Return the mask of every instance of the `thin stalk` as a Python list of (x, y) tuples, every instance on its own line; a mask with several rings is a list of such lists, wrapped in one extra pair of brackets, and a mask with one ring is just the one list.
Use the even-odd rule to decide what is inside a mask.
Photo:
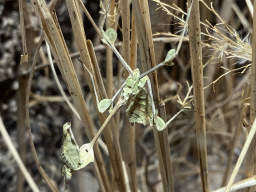
[(123, 45), (122, 53), (123, 57), (126, 62), (126, 63), (130, 64), (130, 55), (131, 51), (130, 42), (130, 1), (128, 0), (121, 0), (120, 5), (121, 3), (122, 27)]
[[(112, 98), (113, 94), (113, 53), (112, 49), (108, 46), (106, 49), (106, 79), (107, 79), (106, 83), (106, 87), (108, 98)], [(113, 1), (109, 0), (110, 6), (109, 11), (110, 17), (107, 18), (106, 23), (106, 28), (114, 28), (115, 24), (115, 15), (114, 17), (115, 11), (114, 13), (115, 7), (115, 1)], [(106, 0), (106, 4), (107, 3), (109, 2)]]
[(127, 63), (123, 58), (115, 47), (114, 45), (105, 34), (103, 28), (104, 24), (106, 20), (108, 11), (110, 7), (109, 5), (108, 7), (103, 18), (103, 20), (101, 26), (101, 32), (103, 37), (107, 44), (113, 51), (118, 58), (121, 62), (125, 68), (126, 68), (130, 75), (131, 74), (133, 77), (133, 72), (130, 67)]
[(48, 43), (46, 41), (46, 48), (48, 56), (48, 58), (50, 63), (51, 69), (52, 70), (55, 81), (60, 92), (67, 104), (71, 110), (80, 121), (81, 119), (77, 111), (69, 100), (63, 89), (59, 80), (56, 72), (54, 66), (50, 50)]
[[(40, 164), (36, 151), (35, 147), (33, 142), (31, 129), (30, 125), (29, 112), (29, 101), (30, 93), (32, 82), (32, 80), (36, 64), (36, 61), (38, 57), (40, 48), (44, 38), (44, 34), (41, 34), (40, 38), (37, 45), (33, 59), (32, 65), (31, 68), (27, 82), (27, 84), (25, 96), (25, 127), (28, 129), (30, 144), (32, 151), (33, 157), (35, 161), (37, 167), (41, 175), (45, 180), (51, 191), (57, 192), (58, 190), (52, 183), (48, 176)], [(55, 3), (58, 0), (54, 0), (49, 9), (50, 9), (51, 12), (54, 9)]]
[(240, 168), (244, 158), (247, 152), (249, 147), (252, 143), (252, 141), (254, 138), (256, 131), (256, 117), (255, 119), (252, 126), (248, 136), (245, 142), (244, 146), (238, 159), (236, 164), (229, 181), (227, 186), (225, 190), (225, 192), (229, 192), (231, 188), (237, 174)]
[(40, 164), (36, 151), (35, 147), (33, 142), (31, 129), (30, 124), (29, 113), (29, 109), (28, 102), (29, 104), (30, 93), (32, 82), (32, 80), (36, 63), (36, 60), (39, 54), (39, 52), (44, 36), (45, 35), (41, 35), (40, 39), (36, 48), (35, 54), (33, 60), (31, 69), (31, 73), (30, 73), (28, 82), (26, 90), (25, 104), (26, 108), (25, 114), (26, 114), (25, 124), (27, 129), (28, 129), (29, 134), (30, 144), (35, 162), (39, 172), (45, 180), (50, 189), (55, 192), (58, 191), (56, 187), (54, 186), (46, 173)]
[[(118, 61), (117, 63), (118, 67), (117, 82), (117, 87), (121, 87), (122, 85), (124, 70), (124, 68), (119, 60)], [(120, 128), (119, 124), (120, 126), (121, 111), (118, 111), (116, 115), (115, 120), (118, 126), (118, 128)], [(120, 52), (122, 52), (122, 47), (119, 48)], [(120, 135), (120, 130), (119, 132), (119, 137)], [(120, 144), (121, 146), (121, 143)]]
[[(140, 53), (141, 57), (140, 57), (143, 67), (143, 71), (146, 71), (156, 66), (155, 58), (155, 54), (152, 35), (149, 12), (148, 3), (147, 1), (132, 0), (133, 8), (135, 15), (136, 28), (138, 36)], [(155, 128), (153, 129), (156, 147), (159, 163), (163, 186), (164, 191), (174, 191), (174, 184), (172, 174), (171, 162), (169, 145), (168, 140), (168, 130), (165, 130), (159, 133)], [(159, 101), (161, 101), (159, 93), (158, 82), (157, 77), (157, 73), (155, 70), (152, 75), (149, 76), (151, 80), (154, 97), (159, 102), (156, 102), (156, 106), (160, 112), (160, 116), (163, 117), (165, 116), (165, 111), (161, 109)]]
[[(25, 105), (25, 93), (24, 91), (26, 88), (28, 80), (28, 76), (26, 75), (24, 76), (19, 76), (18, 78), (19, 84), (19, 88), (17, 94), (17, 102), (18, 108), (17, 115), (18, 119), (17, 124), (18, 130), (17, 134), (18, 144), (18, 152), (22, 161), (25, 162), (26, 156), (27, 147), (26, 149), (27, 140), (25, 136), (24, 138), (24, 135), (26, 132), (24, 119), (26, 118), (25, 115), (26, 106)], [(19, 168), (17, 171), (17, 192), (22, 192), (24, 188), (24, 177)], [(20, 67), (22, 66), (21, 64)]]
[(189, 2), (192, 7), (191, 10), (191, 15), (189, 19), (189, 30), (190, 52), (192, 60), (192, 68), (191, 66), (192, 71), (193, 85), (195, 108), (196, 112), (195, 114), (196, 124), (196, 128), (198, 147), (199, 159), (200, 165), (200, 169), (202, 184), (202, 188), (204, 192), (208, 192), (209, 190), (208, 172), (207, 157), (207, 148), (206, 135), (205, 112), (204, 93), (203, 70), (201, 40), (200, 16), (199, 5), (199, 0), (194, 0), (192, 6), (190, 0)]
[[(110, 159), (113, 170), (115, 182), (117, 183), (121, 191), (125, 191), (126, 190), (125, 177), (125, 171), (122, 167), (122, 161), (123, 163), (122, 156), (120, 147), (119, 138), (117, 132), (117, 127), (115, 122), (114, 119), (112, 119), (103, 134), (107, 145), (108, 146), (109, 154)], [(99, 68), (93, 49), (92, 45), (90, 41), (87, 41), (88, 48), (92, 64), (91, 68), (93, 73), (94, 73), (95, 91), (92, 91), (93, 96), (93, 100), (96, 106), (97, 106), (96, 100), (97, 94), (100, 100), (108, 98), (107, 97), (107, 96), (101, 75), (99, 69)], [(107, 117), (106, 113), (98, 113), (99, 119), (102, 125), (104, 123)], [(92, 88), (91, 83), (92, 82), (88, 80), (90, 89)]]
[(101, 127), (95, 135), (93, 139), (92, 139), (90, 143), (93, 145), (94, 145), (97, 140), (102, 132), (105, 128), (111, 119), (115, 114), (124, 104), (123, 105), (123, 100), (120, 98), (111, 112), (108, 116), (107, 118)]
[[(232, 185), (230, 191), (235, 191), (247, 188), (253, 186), (255, 186), (256, 184), (256, 176), (254, 176), (249, 178), (248, 178), (240, 181)], [(222, 188), (212, 191), (213, 192), (223, 192), (225, 191), (225, 187), (222, 187)]]
[[(18, 117), (17, 126), (18, 126), (18, 130), (17, 134), (18, 138), (17, 137), (18, 143), (18, 152), (22, 161), (25, 162), (26, 158), (26, 138), (22, 136), (26, 133), (25, 126), (25, 120), (24, 122), (25, 116), (25, 112), (24, 114), (25, 108), (25, 95), (24, 91), (26, 87), (28, 79), (28, 75), (23, 75), (25, 76), (19, 76), (18, 78), (19, 84), (19, 88), (17, 93), (17, 97), (18, 113), (17, 112)], [(26, 2), (19, 0), (19, 7), (20, 23), (22, 42), (23, 49), (23, 53), (21, 56), (19, 70), (19, 75), (23, 68), (28, 68), (26, 64), (28, 64), (28, 55), (26, 37), (25, 23), (24, 19), (25, 20), (23, 12), (23, 7), (24, 3), (26, 6)], [(24, 188), (24, 178), (23, 174), (19, 168), (17, 170), (17, 181), (16, 186), (17, 192), (23, 192)]]
[[(138, 188), (138, 181), (136, 171), (136, 164), (137, 166), (136, 159), (136, 134), (135, 136), (136, 130), (136, 124), (130, 124), (129, 122), (128, 127), (127, 133), (128, 135), (128, 146), (129, 144), (128, 150), (129, 156), (127, 162), (130, 171), (130, 175), (131, 191), (133, 192), (137, 192)], [(134, 13), (132, 17), (133, 21), (132, 23), (131, 40), (131, 45), (130, 58), (129, 63), (132, 70), (133, 70), (136, 68), (137, 60), (137, 39), (135, 22)]]
[(33, 179), (26, 168), (21, 159), (12, 141), (4, 125), (1, 116), (0, 118), (0, 131), (2, 135), (2, 137), (7, 146), (9, 150), (13, 156), (26, 180), (31, 188), (33, 192), (38, 192), (40, 191)]
[[(127, 62), (133, 71), (136, 68), (132, 68), (130, 64), (130, 55), (131, 51), (130, 42), (130, 1), (128, 0), (121, 0), (120, 3), (121, 10), (122, 28), (122, 37), (123, 41), (122, 52), (121, 52), (123, 57), (126, 62), (126, 64)], [(135, 124), (132, 124), (128, 123), (128, 126), (125, 127), (127, 133), (126, 137), (128, 141), (128, 147), (127, 145), (129, 155), (127, 160), (126, 162), (129, 167), (129, 173), (130, 171), (129, 177), (132, 191), (137, 192), (137, 181), (136, 170), (136, 166), (135, 151), (136, 153), (135, 146)], [(124, 72), (126, 78), (129, 75), (127, 71)], [(118, 119), (120, 118), (120, 114), (118, 114)], [(119, 69), (121, 70), (121, 66)]]
[(134, 10), (132, 13), (132, 22), (131, 37), (131, 48), (130, 61), (130, 65), (131, 69), (135, 69), (137, 66), (137, 40), (138, 42), (137, 35), (136, 26), (135, 19)]
[[(122, 56), (128, 65), (131, 67), (130, 62), (130, 54), (131, 50), (130, 43), (130, 1), (128, 0), (121, 0), (119, 5), (120, 5), (121, 12), (122, 28), (122, 37), (123, 41), (122, 52)], [(132, 162), (130, 161), (133, 156), (134, 158), (135, 146), (135, 124), (131, 125), (128, 121), (128, 125), (124, 127), (125, 128), (121, 131), (127, 132), (127, 135), (122, 140), (122, 135), (120, 141), (122, 146), (122, 143), (126, 143), (125, 139), (129, 143), (127, 144), (126, 149), (128, 149), (128, 153), (129, 155), (127, 160), (126, 158), (126, 162), (129, 167), (130, 167), (129, 171), (130, 171), (129, 177), (132, 190), (137, 192), (137, 182), (136, 171), (134, 174), (134, 169), (136, 165), (133, 160)], [(129, 74), (126, 70), (124, 73), (124, 77), (127, 78)], [(116, 115), (118, 115), (118, 122), (120, 118), (120, 113)], [(131, 169), (130, 165), (133, 165), (133, 169)], [(121, 66), (118, 70), (122, 70)], [(133, 70), (136, 68), (130, 68)], [(133, 172), (133, 175), (130, 174)]]
[[(104, 133), (105, 140), (109, 150), (110, 158), (112, 165), (114, 173), (115, 180), (119, 187), (121, 191), (125, 191), (126, 190), (125, 179), (125, 173), (123, 168), (122, 167), (122, 159), (120, 147), (118, 139), (118, 136), (116, 126), (114, 121), (112, 119), (111, 124), (113, 126), (108, 126), (108, 127)], [(89, 80), (89, 85), (90, 89), (92, 86), (91, 84), (93, 84), (94, 90), (94, 92), (92, 92), (93, 96), (93, 100), (95, 104), (96, 107), (98, 102), (99, 102), (98, 99), (96, 88), (94, 81), (92, 81), (92, 83)], [(101, 113), (97, 110), (100, 121), (103, 125), (105, 123), (106, 119), (105, 113), (103, 114)], [(92, 79), (94, 78), (86, 66), (84, 65), (85, 70), (88, 72)], [(110, 131), (112, 127), (113, 137)]]
[(24, 12), (23, 9), (23, 1), (21, 0), (19, 0), (19, 9), (20, 23), (21, 31), (22, 41), (23, 51), (23, 55), (27, 55), (28, 54), (27, 51), (26, 34), (25, 27), (24, 15), (23, 12)]
[(254, 13), (253, 9), (254, 10), (251, 0), (245, 0), (246, 3), (252, 17), (253, 17), (253, 11)]
[(96, 83), (99, 87), (99, 89), (103, 98), (107, 98), (107, 94), (104, 86), (103, 80), (101, 75), (100, 70), (96, 57), (94, 49), (91, 41), (89, 40), (88, 39), (86, 43), (88, 48), (88, 49), (92, 63), (93, 66), (92, 67), (94, 72), (95, 78), (95, 82), (98, 82)]
[[(241, 106), (239, 108), (239, 115), (238, 113), (237, 117), (239, 120), (231, 141), (230, 144), (228, 159), (228, 160), (224, 174), (222, 181), (222, 186), (225, 186), (227, 182), (228, 177), (232, 164), (233, 161), (232, 161), (237, 142), (240, 136), (240, 134), (242, 130), (243, 125), (243, 121), (245, 117), (244, 110), (244, 106), (241, 102)], [(249, 95), (250, 91), (250, 87), (251, 86), (247, 85), (244, 90), (244, 95), (243, 99), (247, 98)]]
[[(253, 24), (252, 51), (252, 55), (251, 74), (251, 90), (250, 109), (250, 124), (252, 125), (253, 122), (256, 116), (256, 52), (255, 54), (256, 50), (256, 0), (254, 0), (254, 3)], [(253, 139), (248, 152), (247, 157), (246, 167), (245, 174), (246, 177), (251, 177), (254, 175), (255, 175), (256, 170), (255, 159), (256, 161), (255, 150), (256, 142), (256, 138)], [(251, 188), (246, 191), (253, 190), (255, 189)]]

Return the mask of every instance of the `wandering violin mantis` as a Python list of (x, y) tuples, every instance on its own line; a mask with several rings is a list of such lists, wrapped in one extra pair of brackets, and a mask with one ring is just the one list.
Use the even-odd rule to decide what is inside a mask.
[[(114, 43), (117, 37), (117, 33), (114, 29), (110, 28), (105, 31), (103, 29), (103, 25), (106, 19), (106, 15), (105, 13), (101, 28), (102, 41), (110, 47), (127, 70), (129, 73), (128, 77), (113, 97), (112, 99), (104, 99), (99, 102), (97, 94), (96, 95), (97, 105), (99, 112), (103, 113), (108, 109), (110, 113), (107, 118), (90, 143), (86, 143), (79, 148), (73, 135), (71, 128), (71, 124), (69, 123), (64, 124), (63, 129), (63, 141), (61, 151), (61, 157), (65, 163), (62, 170), (62, 175), (64, 178), (66, 189), (67, 187), (67, 182), (72, 178), (72, 173), (88, 165), (89, 163), (94, 161), (94, 157), (93, 146), (110, 120), (114, 115), (122, 106), (127, 105), (126, 115), (131, 123), (139, 123), (145, 125), (151, 124), (149, 125), (156, 127), (156, 129), (160, 131), (167, 127), (167, 125), (161, 117), (157, 116), (157, 112), (155, 108), (151, 85), (149, 77), (146, 75), (161, 67), (166, 65), (171, 66), (173, 65), (172, 61), (178, 53), (173, 48), (168, 52), (164, 61), (148, 71), (142, 74), (141, 75), (139, 69), (132, 70), (122, 57), (115, 47)], [(84, 66), (90, 75), (95, 89), (95, 86), (92, 75), (85, 65)], [(114, 101), (120, 93), (120, 96), (114, 107), (113, 105)], [(145, 86), (147, 83), (147, 90)]]

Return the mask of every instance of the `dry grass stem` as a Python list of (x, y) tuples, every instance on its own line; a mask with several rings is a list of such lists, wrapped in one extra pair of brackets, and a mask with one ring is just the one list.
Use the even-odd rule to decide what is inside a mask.
[(21, 159), (12, 141), (11, 140), (10, 136), (8, 134), (4, 125), (1, 116), (0, 119), (0, 129), (2, 136), (3, 140), (4, 140), (8, 148), (11, 152), (20, 169), (29, 185), (34, 192), (38, 192), (40, 191), (33, 179), (26, 168)]
[(206, 131), (205, 112), (204, 92), (203, 71), (202, 55), (201, 42), (201, 33), (199, 9), (199, 1), (195, 0), (192, 5), (191, 15), (189, 19), (189, 30), (190, 52), (192, 61), (192, 65), (191, 67), (192, 71), (193, 85), (195, 108), (196, 130), (198, 146), (198, 150), (200, 166), (200, 171), (202, 183), (202, 189), (204, 192), (208, 192), (209, 190), (208, 172), (207, 153)]
[(234, 169), (228, 183), (226, 189), (225, 187), (225, 192), (229, 192), (231, 188), (237, 174), (240, 168), (246, 154), (253, 139), (255, 135), (256, 129), (256, 119), (255, 119), (252, 126), (248, 136), (242, 150), (240, 155), (238, 159)]

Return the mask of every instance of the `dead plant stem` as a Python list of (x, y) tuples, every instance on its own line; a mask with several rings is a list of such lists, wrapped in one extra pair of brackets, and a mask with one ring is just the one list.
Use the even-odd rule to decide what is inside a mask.
[[(244, 107), (242, 103), (241, 102), (241, 106), (239, 108), (239, 114), (237, 115), (239, 120), (234, 133), (231, 141), (230, 144), (228, 159), (228, 160), (225, 171), (223, 176), (222, 185), (223, 186), (225, 186), (227, 182), (228, 176), (229, 175), (232, 164), (232, 161), (234, 153), (235, 148), (241, 132), (242, 131), (243, 121), (245, 117), (244, 111)], [(244, 93), (244, 98), (247, 98), (249, 95), (250, 91), (250, 87), (246, 85)]]
[[(251, 101), (250, 108), (250, 125), (252, 125), (255, 119), (256, 115), (256, 0), (254, 0), (254, 6), (253, 21), (252, 50), (252, 55), (251, 74), (251, 96), (250, 103)], [(248, 177), (254, 176), (256, 171), (255, 158), (256, 160), (255, 152), (256, 138), (254, 137), (250, 146), (249, 149), (247, 156), (246, 169), (245, 176)], [(251, 188), (247, 189), (249, 190), (245, 189), (246, 191), (253, 190), (253, 188)]]
[[(18, 152), (22, 161), (25, 163), (26, 161), (26, 137), (22, 136), (26, 131), (24, 118), (25, 120), (25, 112), (24, 114), (25, 108), (25, 95), (24, 91), (26, 88), (28, 79), (28, 75), (23, 75), (25, 76), (20, 76), (18, 77), (19, 85), (19, 89), (17, 93), (17, 98), (18, 102), (17, 103), (18, 107), (18, 111), (17, 116), (18, 114), (18, 120), (17, 124), (18, 128)], [(26, 7), (26, 3), (21, 0), (19, 0), (19, 5), (20, 23), (22, 42), (23, 49), (23, 53), (21, 56), (19, 70), (19, 75), (23, 68), (27, 68), (26, 66), (28, 63), (28, 55), (26, 38), (25, 23), (24, 19), (25, 20), (23, 12), (24, 12), (23, 8)], [(24, 177), (20, 169), (18, 167), (17, 172), (17, 181), (16, 186), (17, 192), (23, 192), (24, 188)]]
[(255, 118), (248, 136), (242, 150), (240, 155), (238, 159), (234, 169), (232, 173), (229, 181), (227, 186), (225, 190), (225, 192), (229, 192), (233, 183), (238, 172), (240, 168), (244, 158), (247, 152), (249, 147), (252, 143), (253, 138), (254, 140), (256, 129), (256, 118)]
[[(128, 148), (129, 152), (128, 165), (130, 172), (131, 190), (133, 192), (137, 192), (138, 184), (137, 180), (136, 167), (137, 166), (136, 159), (136, 135), (135, 137), (136, 131), (136, 124), (129, 124), (127, 132), (128, 132), (128, 143), (129, 147)], [(132, 18), (133, 18), (131, 36), (131, 49), (129, 55), (130, 53), (129, 63), (132, 70), (134, 70), (137, 66), (137, 38), (135, 24), (134, 18), (134, 14), (133, 13)], [(125, 51), (123, 51), (124, 55), (126, 54)]]
[[(106, 52), (106, 76), (107, 80), (106, 83), (106, 87), (108, 98), (112, 98), (113, 94), (113, 53), (112, 49), (108, 46), (107, 45)], [(106, 28), (114, 28), (115, 22), (115, 15), (114, 17), (115, 11), (115, 1), (113, 0), (105, 0), (106, 5), (107, 4), (110, 3), (109, 11), (110, 17), (107, 17), (106, 22)]]
[[(105, 131), (103, 132), (106, 143), (108, 147), (108, 150), (110, 155), (109, 156), (113, 170), (114, 178), (120, 189), (124, 190), (126, 189), (125, 184), (125, 179), (124, 174), (125, 176), (124, 170), (122, 164), (122, 158), (120, 146), (118, 139), (117, 128), (116, 124), (114, 120), (115, 119), (111, 119), (109, 125), (105, 125), (107, 126)], [(95, 79), (94, 81), (97, 88), (96, 90), (100, 100), (108, 98), (105, 89), (102, 78), (100, 73), (99, 68), (92, 45), (90, 41), (87, 41), (88, 48), (92, 63), (92, 67), (93, 71), (94, 75)], [(103, 125), (106, 120), (107, 116), (107, 112), (102, 114), (98, 112), (99, 119), (102, 125)], [(97, 105), (96, 96), (94, 92), (95, 91), (92, 91), (93, 96), (93, 100), (95, 104), (96, 107)], [(92, 85), (91, 86), (91, 81), (88, 80), (90, 89), (93, 90)]]
[(44, 36), (43, 34), (42, 34), (38, 43), (33, 60), (33, 62), (31, 68), (31, 73), (30, 73), (26, 91), (26, 101), (25, 99), (26, 112), (25, 110), (26, 116), (25, 123), (29, 133), (30, 144), (35, 162), (38, 169), (41, 175), (46, 181), (47, 185), (49, 186), (52, 191), (56, 192), (58, 191), (56, 187), (53, 185), (48, 176), (45, 172), (43, 168), (41, 167), (36, 151), (35, 147), (33, 142), (31, 129), (30, 124), (29, 113), (29, 109), (28, 102), (29, 104), (30, 93), (32, 82), (33, 75), (34, 73), (34, 69), (36, 64), (36, 60), (39, 54), (39, 52)]
[[(137, 30), (141, 60), (144, 72), (156, 66), (155, 58), (155, 54), (152, 35), (149, 12), (148, 3), (147, 1), (136, 0), (132, 0), (133, 9), (135, 14), (136, 32)], [(170, 153), (168, 142), (168, 130), (165, 130), (159, 133), (155, 128), (153, 129), (157, 152), (162, 180), (163, 186), (164, 191), (167, 192), (174, 191), (174, 189), (171, 164)], [(160, 113), (160, 117), (165, 116), (162, 114), (164, 110), (160, 110), (160, 104), (159, 106), (160, 99), (158, 86), (157, 73), (155, 70), (152, 75), (151, 73), (149, 76), (151, 80), (154, 97), (157, 100), (156, 105)]]
[(9, 136), (7, 131), (3, 123), (2, 118), (1, 116), (0, 118), (0, 131), (3, 139), (7, 146), (9, 150), (13, 156), (18, 165), (18, 166), (23, 174), (29, 185), (34, 192), (38, 192), (40, 191), (33, 179), (26, 168), (21, 159), (12, 141), (11, 140), (10, 136)]
[(195, 105), (195, 110), (197, 111), (195, 114), (196, 124), (196, 128), (198, 147), (199, 160), (200, 164), (200, 169), (202, 184), (202, 188), (204, 192), (208, 192), (209, 190), (208, 176), (207, 153), (206, 131), (205, 116), (204, 92), (203, 73), (202, 53), (201, 44), (201, 33), (199, 9), (199, 0), (194, 0), (192, 6), (190, 0), (189, 2), (192, 7), (191, 10), (191, 14), (189, 20), (189, 37), (190, 51), (192, 63), (192, 68), (191, 66), (192, 72), (194, 97)]

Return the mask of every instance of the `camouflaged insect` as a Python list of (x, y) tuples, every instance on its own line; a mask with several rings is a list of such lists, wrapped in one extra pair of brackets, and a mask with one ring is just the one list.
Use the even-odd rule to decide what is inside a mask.
[(149, 96), (145, 88), (144, 87), (148, 79), (148, 76), (144, 76), (143, 78), (139, 79), (140, 75), (140, 73), (139, 69), (135, 69), (133, 72), (133, 78), (131, 75), (127, 78), (125, 87), (124, 88), (121, 94), (121, 96), (126, 102), (127, 106), (126, 115), (129, 119), (130, 124), (131, 123), (139, 123), (144, 125), (144, 126), (149, 124), (153, 125), (152, 118), (153, 120), (152, 104)]
[(130, 124), (131, 123), (139, 123), (145, 125), (143, 126), (150, 124), (151, 126), (155, 126), (158, 130), (165, 126), (165, 121), (164, 123), (163, 119), (158, 116), (153, 117), (152, 105), (151, 100), (145, 88), (144, 87), (148, 79), (148, 76), (144, 76), (143, 78), (139, 79), (140, 75), (140, 73), (139, 69), (135, 69), (133, 72), (133, 78), (131, 75), (127, 78), (125, 87), (124, 88), (121, 94), (121, 97), (126, 100), (126, 102), (128, 106), (126, 111), (126, 115), (129, 119)]
[(93, 151), (89, 145), (90, 144), (85, 144), (80, 147), (78, 146), (71, 129), (71, 123), (69, 122), (63, 125), (63, 141), (62, 146), (60, 151), (61, 157), (65, 164), (62, 169), (62, 176), (64, 179), (65, 187), (67, 190), (67, 186), (68, 182), (71, 178), (73, 173), (78, 170), (83, 168), (90, 163), (94, 161), (94, 156)]
[[(140, 73), (139, 69), (135, 69), (132, 74), (127, 79), (125, 83), (125, 85), (121, 93), (121, 97), (123, 101), (122, 105), (127, 104), (126, 116), (129, 118), (129, 122), (132, 123), (139, 123), (145, 125), (143, 126), (150, 124), (151, 126), (155, 126), (158, 130), (162, 130), (160, 129), (165, 126), (165, 122), (159, 117), (157, 116), (153, 117), (152, 105), (151, 100), (145, 88), (144, 87), (148, 79), (148, 76), (144, 76), (144, 77), (140, 79)], [(103, 113), (105, 110), (109, 109), (112, 105), (112, 100), (108, 99), (104, 99), (100, 101), (99, 106), (99, 111)]]
[(127, 103), (128, 105), (126, 112), (126, 115), (129, 119), (130, 123), (139, 123), (145, 125), (150, 124), (151, 120), (153, 117), (152, 106), (150, 98), (148, 94), (145, 89), (146, 88), (141, 88), (141, 89), (138, 94), (130, 97)]

